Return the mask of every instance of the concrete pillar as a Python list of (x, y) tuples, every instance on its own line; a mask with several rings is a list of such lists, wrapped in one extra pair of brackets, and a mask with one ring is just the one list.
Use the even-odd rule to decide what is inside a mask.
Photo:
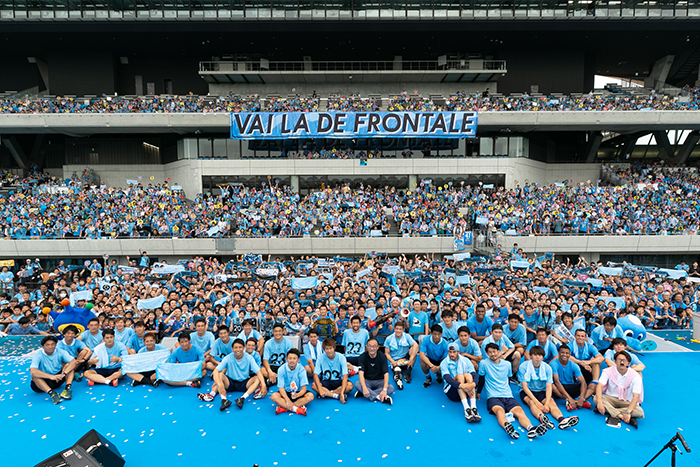
[(675, 57), (674, 55), (668, 55), (658, 60), (654, 65), (649, 77), (645, 78), (644, 83), (644, 87), (660, 91), (663, 87), (667, 78)]
[(412, 191), (417, 185), (418, 181), (417, 175), (409, 175), (408, 180), (408, 189)]
[(293, 175), (289, 178), (292, 178), (290, 182), (292, 191), (296, 193), (299, 193), (299, 176), (297, 175)]
[(588, 137), (588, 142), (585, 148), (584, 153), (586, 156), (586, 162), (591, 163), (595, 162), (597, 155), (599, 149), (602, 142), (602, 132), (592, 132)]

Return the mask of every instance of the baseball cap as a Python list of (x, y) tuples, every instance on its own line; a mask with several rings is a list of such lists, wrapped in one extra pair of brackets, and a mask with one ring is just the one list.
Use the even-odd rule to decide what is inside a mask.
[(449, 344), (448, 349), (451, 350), (455, 350), (459, 351), (459, 346), (457, 342), (453, 342)]

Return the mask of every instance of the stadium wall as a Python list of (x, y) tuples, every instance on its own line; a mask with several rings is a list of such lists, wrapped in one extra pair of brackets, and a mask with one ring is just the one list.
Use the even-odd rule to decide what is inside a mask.
[[(472, 174), (505, 174), (507, 188), (514, 188), (516, 180), (522, 185), (526, 180), (532, 183), (548, 184), (570, 180), (574, 183), (590, 181), (594, 183), (600, 176), (600, 164), (548, 164), (524, 158), (419, 158), (413, 159), (373, 159), (363, 166), (356, 160), (283, 159), (269, 160), (250, 159), (242, 160), (184, 160), (162, 165), (90, 165), (91, 169), (109, 186), (125, 186), (127, 179), (136, 180), (140, 176), (143, 183), (158, 183), (170, 178), (172, 184), (180, 184), (190, 199), (202, 191), (202, 176), (226, 177), (265, 176), (295, 176), (340, 175), (344, 177), (389, 175), (413, 175), (418, 177), (437, 176), (460, 176)], [(85, 166), (65, 165), (63, 169), (63, 178), (69, 178), (73, 171), (81, 173)]]
[[(213, 256), (228, 257), (249, 253), (287, 257), (291, 255), (312, 254), (322, 256), (345, 255), (361, 255), (373, 251), (395, 254), (403, 253), (407, 254), (430, 253), (448, 255), (453, 253), (453, 237), (437, 237), (331, 238), (237, 238), (215, 239), (180, 239), (176, 238), (156, 239), (143, 238), (100, 240), (74, 239), (70, 240), (6, 240), (2, 242), (2, 258), (100, 258), (104, 253), (115, 259), (127, 256), (137, 256), (140, 249), (148, 252), (149, 256), (160, 260), (200, 256)], [(596, 262), (601, 254), (700, 254), (700, 236), (547, 236), (501, 237), (497, 240), (507, 252), (516, 242), (527, 254), (551, 252), (560, 255), (581, 255)], [(471, 246), (466, 251), (473, 251)]]

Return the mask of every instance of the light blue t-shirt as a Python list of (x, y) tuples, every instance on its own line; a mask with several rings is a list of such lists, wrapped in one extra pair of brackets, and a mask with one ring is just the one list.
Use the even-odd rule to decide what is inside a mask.
[(390, 355), (393, 360), (396, 360), (407, 357), (411, 347), (415, 341), (409, 334), (403, 333), (400, 339), (397, 339), (395, 333), (394, 333), (387, 337), (384, 346), (390, 350)]
[(238, 339), (242, 339), (245, 342), (250, 338), (252, 337), (259, 341), (262, 337), (262, 336), (257, 330), (253, 329), (252, 328), (250, 334), (246, 336), (244, 330), (239, 333), (237, 337)]
[(521, 382), (526, 382), (531, 392), (540, 392), (546, 390), (546, 383), (553, 384), (552, 373), (552, 368), (546, 362), (542, 361), (539, 368), (535, 369), (532, 360), (528, 360), (524, 364), (520, 366), (518, 373), (518, 377)]
[[(476, 371), (470, 359), (461, 355), (459, 355), (458, 361), (454, 361), (447, 356), (440, 364), (440, 371), (443, 377), (448, 374), (454, 379), (457, 375), (463, 375), (469, 373), (473, 373)], [(444, 391), (446, 394), (449, 390), (450, 384), (444, 381)]]
[(37, 369), (48, 374), (53, 375), (59, 374), (62, 370), (63, 364), (71, 362), (73, 360), (69, 354), (63, 350), (55, 349), (52, 355), (47, 355), (42, 347), (32, 358), (30, 368)]
[(540, 344), (538, 340), (533, 341), (527, 346), (526, 350), (529, 352), (534, 346), (538, 346), (542, 347), (545, 353), (544, 360), (546, 362), (550, 362), (554, 358), (558, 356), (558, 350), (555, 344), (548, 339), (547, 339), (544, 346)]
[[(155, 344), (154, 346), (154, 350), (152, 351), (162, 350), (166, 349), (163, 345), (159, 344)], [(138, 350), (138, 352), (139, 354), (148, 352), (148, 350), (146, 346), (145, 346)]]
[(80, 340), (74, 339), (71, 345), (68, 345), (64, 339), (59, 341), (56, 347), (57, 351), (59, 349), (64, 351), (70, 355), (73, 359), (77, 358), (78, 354), (82, 351), (82, 349), (86, 347), (86, 344)]
[(79, 337), (87, 346), (89, 348), (92, 350), (103, 341), (102, 330), (98, 330), (97, 334), (93, 336), (89, 330), (85, 330), (87, 331), (82, 332)]
[(499, 341), (495, 341), (491, 334), (482, 341), (481, 348), (482, 354), (486, 355), (485, 347), (490, 343), (494, 343), (498, 345), (499, 351), (505, 346), (509, 349), (514, 347), (513, 343), (508, 339), (504, 333)]
[(231, 379), (235, 381), (243, 381), (249, 378), (251, 374), (257, 374), (260, 370), (260, 368), (252, 356), (244, 351), (241, 360), (236, 359), (234, 352), (228, 355), (217, 365), (216, 369), (220, 371), (226, 370), (226, 375)]
[(224, 343), (219, 337), (215, 340), (210, 353), (211, 356), (220, 359), (232, 353), (232, 347), (234, 339), (229, 337), (229, 343)]
[(123, 344), (119, 342), (114, 341), (113, 347), (109, 348), (105, 345), (103, 346), (106, 350), (109, 357), (109, 363), (105, 366), (100, 366), (98, 363), (98, 368), (116, 369), (121, 367), (121, 362), (112, 362), (110, 357), (118, 357), (122, 358), (128, 356), (128, 352), (127, 347)]
[(168, 360), (169, 363), (188, 363), (200, 361), (204, 360), (203, 352), (196, 346), (192, 345), (189, 351), (185, 352), (181, 347), (177, 347), (171, 354)]
[[(630, 365), (638, 365), (642, 363), (641, 361), (634, 353), (628, 352), (631, 358), (631, 362)], [(605, 352), (604, 357), (605, 359), (609, 359), (613, 361), (614, 361), (614, 356), (617, 352), (613, 349), (610, 349)]]
[(262, 360), (260, 354), (256, 351), (251, 352), (253, 353), (248, 353), (246, 350), (246, 354), (247, 353), (253, 357), (257, 365), (261, 367), (262, 369)]
[(499, 359), (499, 363), (494, 363), (489, 359), (485, 359), (480, 362), (479, 369), (479, 375), (484, 378), (484, 388), (488, 398), (513, 398), (509, 383), (509, 379), (512, 375), (512, 367), (510, 363), (503, 359)]
[(571, 351), (571, 356), (577, 359), (582, 361), (586, 361), (594, 357), (599, 354), (598, 350), (591, 343), (587, 342), (581, 347), (579, 347), (576, 341), (568, 343), (568, 346)]
[(598, 325), (591, 333), (591, 338), (595, 346), (599, 351), (608, 349), (611, 345), (611, 341), (604, 340), (606, 337), (611, 339), (618, 338), (624, 338), (624, 333), (621, 327), (617, 324), (611, 333), (607, 333), (604, 325)]
[(135, 331), (131, 339), (130, 343), (127, 344), (127, 347), (132, 349), (138, 352), (141, 348), (145, 347), (145, 345), (143, 341), (143, 338), (139, 338)]
[(287, 393), (295, 394), (300, 391), (303, 386), (308, 386), (308, 379), (305, 367), (298, 363), (293, 371), (292, 371), (286, 363), (279, 368), (278, 375), (278, 389), (284, 388)]
[(317, 360), (324, 353), (321, 340), (318, 340), (316, 346), (312, 346), (310, 342), (304, 345), (304, 355), (307, 360), (313, 362), (315, 365)]
[(292, 341), (287, 337), (283, 336), (282, 341), (278, 343), (274, 338), (267, 341), (264, 345), (263, 360), (267, 360), (270, 366), (280, 366), (280, 367), (286, 363), (286, 354), (292, 347)]
[(341, 380), (343, 376), (348, 374), (347, 361), (343, 354), (336, 352), (334, 359), (330, 360), (324, 351), (318, 358), (315, 365), (314, 372), (320, 379), (328, 381), (336, 381)]
[(424, 353), (429, 359), (440, 362), (447, 357), (448, 351), (448, 344), (442, 337), (437, 344), (435, 344), (431, 335), (429, 335), (422, 339), (419, 351)]
[(344, 331), (341, 345), (345, 346), (345, 355), (351, 357), (358, 357), (365, 351), (365, 346), (369, 338), (369, 332), (365, 329), (361, 328), (356, 334), (352, 329), (347, 329)]
[(509, 325), (504, 326), (504, 334), (512, 343), (516, 344), (520, 344), (524, 346), (527, 344), (527, 333), (524, 325), (519, 323), (515, 330), (511, 330)]
[(408, 329), (409, 334), (425, 334), (425, 327), (429, 321), (429, 317), (427, 313), (423, 312), (418, 313), (411, 311), (407, 319)]
[(461, 340), (456, 341), (459, 346), (459, 350), (460, 354), (466, 353), (475, 357), (481, 357), (482, 353), (477, 341), (474, 339), (470, 338), (466, 346), (462, 346)]
[(557, 375), (561, 384), (565, 385), (578, 384), (578, 377), (582, 376), (582, 374), (579, 365), (569, 360), (565, 366), (561, 364), (560, 360), (558, 359), (553, 361), (550, 365), (552, 369), (553, 373)]
[(133, 335), (136, 335), (133, 329), (129, 327), (125, 327), (121, 332), (114, 328), (114, 333), (115, 341), (124, 344), (125, 346), (129, 346), (131, 344)]
[(477, 322), (476, 315), (472, 315), (467, 321), (467, 325), (472, 333), (476, 333), (477, 336), (488, 336), (494, 323), (492, 319), (485, 316), (481, 323)]
[(214, 336), (210, 331), (205, 331), (205, 335), (201, 337), (196, 333), (191, 333), (190, 335), (191, 341), (193, 346), (197, 347), (203, 354), (212, 349), (213, 344), (214, 346), (215, 340)]
[(443, 339), (449, 343), (454, 342), (458, 340), (458, 328), (457, 324), (453, 321), (451, 327), (447, 327), (444, 322), (439, 325), (442, 327), (443, 333), (442, 335)]

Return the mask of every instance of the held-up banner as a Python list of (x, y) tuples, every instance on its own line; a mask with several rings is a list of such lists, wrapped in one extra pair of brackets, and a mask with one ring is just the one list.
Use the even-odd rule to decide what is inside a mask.
[(317, 138), (382, 138), (405, 137), (436, 138), (475, 138), (478, 117), (478, 113), (464, 111), (452, 112), (281, 112), (231, 113), (231, 138), (243, 140)]

